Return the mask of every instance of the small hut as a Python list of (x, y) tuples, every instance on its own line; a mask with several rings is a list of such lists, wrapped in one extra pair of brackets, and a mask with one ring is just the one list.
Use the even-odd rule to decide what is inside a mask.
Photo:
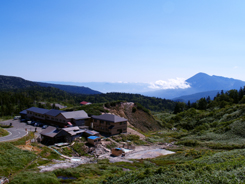
[(113, 148), (111, 149), (111, 153), (114, 157), (115, 156), (125, 155), (125, 153), (124, 149), (120, 148)]
[(95, 146), (100, 143), (101, 143), (101, 138), (97, 136), (90, 136), (87, 138), (88, 142), (89, 143)]

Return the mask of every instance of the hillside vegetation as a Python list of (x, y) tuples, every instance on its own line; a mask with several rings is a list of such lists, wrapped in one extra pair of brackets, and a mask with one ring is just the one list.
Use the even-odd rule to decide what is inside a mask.
[(0, 90), (4, 90), (19, 89), (23, 89), (31, 87), (52, 87), (72, 93), (85, 94), (100, 94), (100, 92), (96, 91), (86, 87), (81, 86), (63, 85), (46, 83), (29, 81), (21, 78), (19, 77), (12, 76), (8, 76), (0, 75)]
[[(33, 87), (22, 89), (16, 89), (0, 91), (0, 117), (4, 116), (15, 115), (19, 114), (19, 112), (25, 109), (29, 108), (33, 106), (50, 109), (53, 103), (58, 103), (69, 107), (80, 106), (80, 101), (87, 101), (93, 103), (106, 103), (114, 101), (122, 101), (135, 102), (141, 103), (145, 107), (153, 111), (172, 111), (176, 103), (172, 101), (163, 99), (150, 97), (146, 97), (141, 95), (134, 94), (118, 93), (113, 93), (92, 95), (88, 95), (74, 94), (66, 92), (56, 88), (50, 87), (40, 87)], [(46, 105), (41, 104), (40, 102), (46, 102)]]

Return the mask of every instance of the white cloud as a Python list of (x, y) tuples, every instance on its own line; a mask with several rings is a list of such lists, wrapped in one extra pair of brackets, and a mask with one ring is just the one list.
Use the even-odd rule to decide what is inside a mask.
[(238, 66), (234, 66), (233, 69), (238, 69)]
[(177, 78), (175, 79), (168, 79), (168, 81), (159, 80), (153, 83), (150, 83), (150, 84), (149, 88), (156, 89), (184, 89), (192, 87), (184, 80), (186, 79), (181, 78)]
[(119, 81), (117, 82), (115, 83), (127, 83), (129, 82), (121, 81)]

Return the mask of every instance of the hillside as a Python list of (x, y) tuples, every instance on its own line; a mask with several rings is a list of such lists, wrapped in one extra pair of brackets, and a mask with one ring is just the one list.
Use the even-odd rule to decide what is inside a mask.
[(52, 84), (37, 82), (30, 81), (23, 79), (19, 77), (8, 76), (0, 75), (0, 90), (5, 90), (18, 89), (22, 89), (31, 87), (35, 87), (39, 86), (44, 87), (51, 87), (56, 88), (70, 93), (83, 94), (87, 94), (85, 95), (92, 94), (102, 94), (99, 92), (86, 87), (80, 86), (74, 86), (64, 85)]
[(238, 90), (232, 90), (225, 92), (218, 93), (213, 100), (202, 98), (195, 103), (188, 105), (179, 102), (176, 106), (174, 114), (164, 113), (158, 113), (155, 117), (160, 120), (165, 128), (173, 128), (181, 131), (182, 133), (179, 137), (180, 144), (190, 145), (195, 146), (197, 145), (206, 146), (210, 148), (222, 149), (245, 148), (245, 133), (244, 135), (245, 129), (244, 123), (245, 117), (245, 88)]
[(39, 85), (34, 82), (33, 82), (23, 79), (19, 77), (10, 76), (6, 76), (0, 75), (0, 90), (19, 89), (17, 88), (21, 89), (31, 87), (37, 86)]
[[(219, 90), (213, 90), (215, 91), (210, 91), (197, 93), (189, 95), (183, 96), (178, 97), (171, 100), (178, 101), (188, 103), (189, 100), (192, 103), (196, 102), (198, 99), (210, 97), (212, 99), (221, 91)], [(225, 90), (224, 92), (226, 92)]]
[(154, 118), (149, 111), (148, 111), (140, 106), (140, 104), (138, 104), (138, 105), (132, 102), (125, 102), (123, 103), (119, 103), (115, 106), (111, 106), (108, 108), (106, 108), (109, 112), (120, 116), (125, 118), (129, 120), (127, 121), (134, 127), (143, 132), (154, 131), (156, 131), (162, 128), (160, 124)]
[(52, 87), (57, 88), (64, 91), (71, 93), (82, 94), (90, 95), (97, 94), (101, 94), (101, 92), (93, 90), (87, 87), (81, 86), (64, 85), (58, 84), (51, 84), (49, 83), (35, 82), (39, 85), (43, 87)]

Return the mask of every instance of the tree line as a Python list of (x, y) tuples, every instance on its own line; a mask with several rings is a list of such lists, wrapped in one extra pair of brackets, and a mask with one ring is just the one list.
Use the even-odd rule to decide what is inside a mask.
[(207, 109), (216, 107), (223, 108), (228, 105), (237, 104), (241, 104), (245, 103), (245, 85), (243, 88), (242, 86), (239, 90), (233, 89), (226, 92), (225, 93), (222, 89), (220, 93), (219, 91), (217, 94), (212, 101), (209, 95), (206, 99), (205, 97), (198, 100), (197, 102), (192, 103), (191, 104), (189, 100), (188, 103), (180, 102), (176, 103), (174, 110), (174, 114), (176, 114), (183, 111), (188, 109), (193, 108), (200, 110), (205, 110)]
[[(49, 109), (54, 108), (53, 103), (59, 103), (66, 106), (71, 107), (80, 105), (80, 101), (87, 101), (93, 103), (107, 103), (115, 101), (124, 101), (138, 103), (142, 104), (145, 107), (153, 111), (173, 111), (176, 103), (170, 100), (163, 99), (159, 98), (149, 97), (137, 94), (121, 93), (111, 93), (91, 95), (77, 94), (69, 93), (59, 89), (52, 87), (45, 87), (35, 86), (30, 88), (18, 89), (4, 90), (0, 91), (0, 117), (5, 116), (9, 116), (9, 115), (13, 116), (19, 114), (19, 112), (25, 109), (32, 107), (32, 106), (45, 108)], [(45, 102), (45, 104), (41, 104), (40, 102)]]

